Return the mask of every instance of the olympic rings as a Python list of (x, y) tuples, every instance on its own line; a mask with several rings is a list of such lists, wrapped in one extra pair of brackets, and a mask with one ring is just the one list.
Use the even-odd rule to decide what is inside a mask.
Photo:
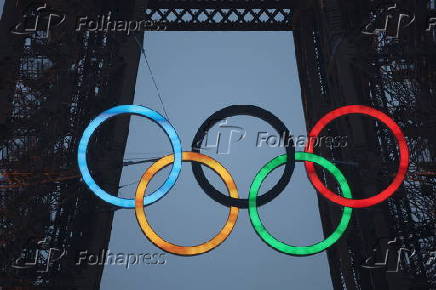
[[(289, 131), (283, 123), (283, 122), (270, 112), (257, 106), (247, 105), (233, 105), (216, 112), (209, 117), (201, 126), (194, 137), (192, 144), (192, 152), (200, 152), (199, 145), (203, 140), (208, 130), (219, 121), (229, 117), (241, 115), (245, 115), (259, 118), (269, 123), (280, 135), (289, 136)], [(203, 191), (213, 199), (222, 204), (229, 207), (234, 206), (240, 208), (248, 208), (248, 199), (236, 199), (222, 193), (209, 183), (200, 164), (196, 163), (192, 163), (192, 168), (194, 175)], [(281, 193), (289, 182), (295, 167), (295, 147), (291, 138), (291, 143), (285, 148), (288, 156), (292, 156), (287, 162), (285, 166), (284, 172), (278, 183), (269, 190), (258, 199), (258, 206), (261, 206), (271, 201)]]
[[(174, 161), (174, 155), (168, 155), (159, 160), (146, 170), (140, 181), (136, 191), (135, 213), (138, 222), (142, 230), (148, 239), (158, 247), (166, 251), (174, 254), (188, 256), (201, 254), (209, 251), (223, 243), (232, 231), (237, 220), (239, 209), (236, 207), (231, 207), (226, 223), (219, 233), (213, 238), (207, 242), (194, 246), (179, 246), (166, 241), (157, 234), (148, 223), (143, 206), (143, 200), (147, 185), (156, 173), (170, 164)], [(182, 161), (190, 161), (199, 162), (206, 165), (213, 170), (218, 173), (221, 178), (225, 183), (231, 197), (238, 198), (238, 193), (237, 188), (229, 172), (218, 162), (212, 158), (203, 154), (194, 152), (183, 152), (182, 157)]]
[[(271, 160), (256, 175), (250, 188), (248, 199), (239, 199), (237, 188), (231, 175), (220, 163), (212, 158), (198, 152), (197, 145), (201, 143), (206, 133), (218, 120), (237, 115), (246, 115), (256, 117), (268, 122), (279, 134), (290, 134), (284, 124), (270, 112), (255, 106), (230, 106), (215, 113), (204, 122), (195, 136), (192, 145), (193, 152), (182, 152), (181, 142), (175, 130), (169, 122), (157, 112), (142, 106), (126, 105), (112, 108), (104, 112), (91, 122), (84, 132), (78, 148), (78, 164), (84, 181), (90, 189), (99, 197), (105, 201), (121, 207), (134, 208), (137, 220), (143, 232), (150, 241), (163, 250), (174, 254), (186, 256), (196, 255), (208, 252), (218, 246), (225, 241), (232, 231), (238, 218), (239, 208), (248, 208), (251, 223), (262, 240), (275, 249), (284, 253), (298, 256), (316, 254), (335, 244), (346, 230), (351, 219), (352, 209), (372, 206), (387, 199), (397, 190), (404, 180), (409, 164), (409, 149), (404, 135), (399, 126), (387, 115), (370, 107), (356, 105), (342, 107), (332, 111), (319, 120), (309, 134), (309, 140), (315, 140), (328, 123), (339, 117), (349, 114), (365, 114), (381, 121), (392, 131), (398, 143), (400, 155), (399, 166), (396, 176), (390, 185), (380, 193), (369, 198), (357, 200), (352, 199), (351, 191), (344, 176), (336, 166), (322, 157), (313, 154), (313, 143), (309, 142), (304, 152), (296, 152), (293, 144), (286, 147), (286, 153)], [(164, 129), (170, 140), (174, 153), (162, 158), (145, 171), (136, 190), (135, 199), (125, 199), (110, 195), (96, 184), (89, 171), (86, 157), (89, 140), (96, 129), (105, 121), (120, 114), (134, 114), (146, 117), (155, 122)], [(268, 232), (260, 220), (257, 208), (269, 202), (281, 193), (289, 182), (295, 166), (295, 160), (304, 162), (309, 179), (317, 190), (331, 201), (344, 206), (342, 217), (335, 231), (327, 239), (310, 246), (292, 246), (279, 241)], [(207, 242), (194, 246), (179, 246), (166, 241), (156, 234), (148, 222), (145, 214), (144, 207), (162, 198), (174, 185), (181, 171), (182, 161), (193, 161), (192, 167), (194, 175), (202, 189), (214, 200), (229, 207), (229, 213), (226, 223), (217, 235)], [(338, 195), (327, 189), (316, 174), (313, 163), (317, 163), (331, 173), (339, 183), (343, 197)], [(207, 180), (199, 162), (217, 172), (226, 185), (229, 192), (229, 196), (223, 194), (214, 188)], [(276, 168), (285, 164), (284, 174), (273, 188), (258, 198), (258, 192), (264, 179)], [(159, 189), (145, 197), (146, 187), (155, 174), (172, 163), (172, 168), (168, 178)]]
[[(309, 134), (311, 140), (317, 138), (319, 134), (326, 126), (330, 122), (339, 117), (350, 114), (364, 114), (377, 119), (386, 125), (392, 132), (398, 142), (400, 157), (398, 170), (394, 179), (391, 184), (377, 195), (367, 198), (357, 200), (339, 196), (328, 189), (322, 182), (317, 175), (314, 166), (312, 162), (305, 162), (306, 171), (310, 180), (316, 189), (324, 196), (331, 201), (340, 205), (348, 207), (357, 208), (369, 207), (382, 202), (394, 194), (395, 191), (400, 187), (404, 180), (409, 167), (409, 149), (404, 134), (400, 128), (390, 117), (383, 113), (370, 107), (358, 105), (352, 105), (339, 108), (328, 113), (317, 122)], [(304, 151), (308, 153), (313, 153), (314, 149), (311, 141)]]
[(108, 119), (121, 114), (133, 114), (145, 117), (157, 123), (165, 131), (169, 138), (175, 155), (175, 160), (168, 178), (160, 188), (148, 196), (144, 201), (144, 205), (150, 204), (158, 200), (168, 193), (175, 183), (180, 173), (182, 164), (182, 149), (180, 140), (175, 130), (167, 120), (157, 112), (143, 106), (131, 105), (122, 105), (110, 109), (102, 113), (93, 120), (85, 130), (79, 144), (78, 151), (78, 164), (83, 180), (87, 185), (98, 197), (111, 204), (126, 208), (135, 208), (135, 200), (121, 198), (111, 195), (97, 185), (91, 175), (88, 166), (86, 157), (89, 141), (92, 135), (101, 124)]
[[(352, 215), (352, 208), (348, 207), (344, 207), (340, 222), (336, 229), (329, 237), (322, 241), (310, 246), (292, 246), (284, 243), (278, 240), (270, 234), (262, 223), (258, 213), (256, 197), (261, 186), (266, 177), (276, 168), (286, 163), (288, 155), (284, 154), (273, 159), (264, 166), (256, 175), (250, 188), (249, 199), (249, 214), (251, 222), (256, 231), (265, 243), (279, 251), (287, 254), (296, 255), (309, 255), (318, 253), (333, 245), (343, 234), (347, 228)], [(342, 192), (345, 197), (352, 198), (351, 191), (345, 178), (341, 171), (332, 163), (322, 157), (310, 153), (300, 152), (296, 152), (295, 157), (297, 161), (315, 162), (326, 169), (335, 177), (339, 184)]]

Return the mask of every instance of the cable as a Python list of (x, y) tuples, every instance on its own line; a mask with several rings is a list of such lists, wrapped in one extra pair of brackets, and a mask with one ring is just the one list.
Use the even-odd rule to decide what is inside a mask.
[(143, 55), (145, 59), (145, 61), (151, 76), (151, 78), (156, 89), (158, 98), (159, 98), (162, 108), (167, 119), (170, 120), (169, 116), (168, 115), (162, 98), (160, 92), (160, 90), (155, 79), (154, 74), (148, 61), (148, 58), (144, 48), (143, 45), (141, 45), (136, 37), (137, 36), (134, 36), (135, 40)]

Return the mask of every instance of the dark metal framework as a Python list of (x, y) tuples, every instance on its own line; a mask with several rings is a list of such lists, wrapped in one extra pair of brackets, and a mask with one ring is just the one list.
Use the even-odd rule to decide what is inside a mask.
[[(340, 106), (354, 104), (368, 105), (390, 114), (405, 132), (411, 153), (411, 162), (407, 178), (399, 191), (385, 203), (366, 210), (354, 210), (350, 233), (335, 247), (328, 251), (332, 280), (335, 289), (393, 289), (397, 290), (422, 289), (436, 289), (435, 237), (436, 149), (436, 139), (434, 133), (436, 122), (436, 77), (436, 34), (434, 30), (427, 31), (429, 18), (435, 15), (435, 1), (409, 2), (397, 1), (398, 6), (406, 9), (417, 16), (417, 21), (401, 30), (398, 38), (392, 36), (392, 30), (381, 31), (369, 36), (362, 33), (365, 26), (377, 17), (385, 17), (387, 7), (392, 7), (393, 3), (382, 1), (351, 3), (347, 1), (323, 1), (323, 9), (308, 11), (302, 16), (294, 34), (300, 71), (304, 107), (309, 129), (325, 113)], [(338, 162), (350, 182), (355, 199), (374, 195), (390, 183), (398, 165), (398, 149), (391, 132), (378, 122), (366, 117), (343, 117), (330, 124), (323, 134), (349, 136), (350, 148), (320, 148), (320, 154)], [(338, 208), (320, 198), (320, 210), (326, 234), (331, 233), (337, 223)], [(330, 188), (338, 189), (334, 181), (321, 170), (319, 171)], [(384, 261), (386, 253), (391, 253), (385, 266), (373, 265)], [(394, 31), (398, 23), (390, 23)], [(379, 19), (384, 24), (385, 18)], [(348, 164), (340, 163), (345, 160)]]
[[(40, 287), (47, 289), (98, 289), (103, 266), (88, 267), (85, 263), (76, 265), (81, 251), (97, 255), (108, 246), (113, 213), (113, 209), (101, 204), (88, 190), (81, 181), (76, 162), (77, 146), (84, 128), (92, 118), (103, 110), (121, 103), (130, 103), (134, 100), (131, 85), (136, 78), (136, 67), (139, 61), (139, 50), (129, 51), (129, 43), (126, 36), (104, 33), (74, 32), (75, 22), (65, 22), (63, 29), (49, 32), (42, 27), (37, 31), (24, 36), (15, 36), (8, 30), (22, 20), (27, 3), (21, 0), (17, 8), (15, 1), (6, 1), (1, 24), (0, 67), (2, 74), (0, 81), (0, 132), (0, 285), (6, 289), (13, 286)], [(122, 166), (112, 165), (118, 160), (121, 164), (128, 131), (127, 118), (108, 122), (92, 141), (90, 162), (95, 175), (108, 190), (117, 192)], [(48, 1), (50, 7), (73, 14), (99, 13), (118, 6), (117, 1), (108, 1), (79, 4), (68, 1)], [(133, 17), (127, 6), (123, 4), (125, 11), (119, 9), (119, 17)], [(95, 153), (97, 144), (104, 152)], [(100, 166), (92, 166), (96, 160)], [(123, 87), (131, 93), (123, 92)]]
[(146, 19), (165, 24), (167, 30), (174, 31), (284, 31), (293, 29), (293, 15), (295, 8), (300, 8), (304, 5), (302, 1), (270, 0), (237, 0), (233, 1), (229, 0), (215, 1), (206, 0), (196, 1), (192, 0), (184, 1), (153, 0), (148, 3), (145, 11)]
[[(413, 249), (414, 253), (410, 260), (403, 263), (404, 270), (412, 274), (415, 279), (414, 286), (418, 289), (425, 289), (436, 288), (436, 266), (433, 261), (436, 242), (435, 231), (436, 155), (436, 138), (433, 133), (436, 129), (436, 79), (431, 79), (436, 67), (436, 53), (419, 52), (420, 48), (409, 42), (403, 43), (389, 38), (382, 34), (373, 48), (385, 57), (373, 57), (371, 65), (378, 73), (379, 78), (371, 78), (371, 101), (372, 105), (385, 111), (396, 117), (397, 121), (405, 130), (407, 135), (411, 153), (411, 163), (408, 177), (404, 184), (400, 197), (388, 201), (389, 211), (392, 216), (393, 228), (404, 244)], [(377, 133), (379, 137), (380, 153), (385, 155), (386, 163), (397, 158), (394, 154), (396, 147), (389, 132), (378, 127)], [(422, 35), (426, 44), (436, 50), (436, 39), (431, 33)], [(412, 53), (405, 52), (406, 48), (411, 48)], [(393, 167), (387, 168), (387, 172), (393, 172)], [(409, 34), (410, 40), (415, 37)]]

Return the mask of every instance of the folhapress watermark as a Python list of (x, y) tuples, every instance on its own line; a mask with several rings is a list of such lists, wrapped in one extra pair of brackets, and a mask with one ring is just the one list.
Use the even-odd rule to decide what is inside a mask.
[(218, 123), (218, 131), (216, 134), (214, 140), (213, 137), (207, 130), (205, 137), (201, 144), (197, 144), (196, 149), (214, 150), (216, 154), (225, 155), (230, 154), (232, 145), (245, 139), (247, 135), (247, 131), (242, 127), (229, 125), (227, 118)]
[(23, 18), (21, 22), (20, 22), (11, 29), (11, 33), (18, 35), (28, 35), (34, 33), (38, 31), (43, 31), (48, 38), (51, 29), (60, 25), (65, 22), (66, 18), (66, 14), (49, 8), (47, 4), (41, 4), (33, 3), (24, 10), (23, 14)]
[[(370, 270), (382, 270), (388, 273), (396, 273), (404, 271), (406, 267), (405, 266), (411, 264), (411, 260), (416, 256), (416, 250), (405, 245), (406, 244), (403, 237), (396, 237), (392, 239), (380, 239), (372, 250), (372, 254), (361, 263), (361, 267)], [(427, 259), (424, 265), (429, 266), (435, 263), (436, 259), (436, 250), (429, 253), (426, 253), (424, 258)]]
[(49, 246), (50, 242), (48, 236), (42, 240), (36, 242), (36, 247), (31, 251), (33, 254), (29, 256), (29, 250), (23, 251), (20, 255), (14, 262), (11, 267), (15, 269), (35, 269), (39, 273), (45, 273), (49, 272), (50, 267), (52, 267), (55, 262), (60, 261), (64, 257), (66, 253), (66, 249), (57, 249), (59, 248)]
[(114, 19), (112, 17), (112, 12), (109, 12), (105, 15), (98, 15), (95, 17), (91, 17), (87, 16), (79, 17), (77, 24), (76, 31), (79, 32), (87, 31), (94, 32), (123, 32), (129, 35), (135, 32), (154, 31), (163, 31), (167, 29), (167, 27), (157, 22), (150, 20), (136, 20)]
[(288, 146), (298, 147), (304, 149), (309, 142), (312, 142), (313, 147), (340, 148), (344, 148), (348, 146), (348, 140), (347, 136), (327, 136), (313, 137), (302, 135), (295, 136), (284, 132), (280, 135), (275, 134), (271, 134), (267, 132), (258, 132), (257, 136), (256, 147), (290, 147)]
[[(104, 249), (97, 253), (93, 252), (91, 253), (87, 250), (80, 251), (80, 252), (76, 260), (75, 258), (72, 263), (76, 266), (86, 265), (91, 266), (102, 266), (111, 265), (124, 266), (127, 270), (133, 265), (163, 265), (167, 263), (167, 258), (166, 254), (161, 252), (159, 253), (113, 253), (109, 250)], [(29, 244), (29, 248), (24, 249), (11, 265), (11, 267), (17, 270), (25, 270), (32, 269), (39, 273), (48, 273), (53, 267), (57, 267), (67, 255), (67, 251), (64, 249), (60, 249), (51, 245), (51, 241), (50, 237), (47, 237), (42, 240), (38, 240)]]
[[(416, 14), (406, 9), (402, 8), (399, 4), (395, 3), (396, 4), (388, 4), (388, 6), (384, 8), (380, 14), (376, 15), (374, 19), (363, 28), (362, 33), (368, 35), (376, 35), (380, 33), (386, 33), (386, 37), (394, 38), (398, 39), (402, 30), (412, 25), (416, 20)], [(436, 17), (429, 17), (426, 19), (427, 23), (425, 31), (430, 32), (436, 27)]]
[[(200, 143), (196, 144), (195, 149), (200, 149), (208, 151), (212, 151), (217, 154), (223, 155), (227, 155), (231, 154), (231, 150), (235, 144), (245, 141), (252, 142), (257, 148), (268, 147), (272, 148), (293, 146), (303, 150), (310, 141), (314, 147), (337, 148), (344, 148), (349, 145), (348, 136), (328, 136), (310, 137), (303, 135), (294, 135), (284, 132), (280, 134), (276, 133), (271, 133), (263, 131), (259, 132), (253, 132), (240, 126), (230, 125), (227, 119), (225, 119), (217, 124), (217, 129), (213, 134), (210, 130), (206, 132)], [(256, 137), (255, 141), (252, 139)]]
[(113, 253), (109, 250), (102, 250), (99, 254), (91, 253), (87, 251), (81, 251), (78, 260), (75, 264), (77, 266), (83, 265), (85, 264), (91, 266), (104, 266), (111, 265), (124, 266), (127, 270), (133, 265), (163, 265), (167, 262), (165, 253)]
[[(163, 31), (167, 29), (166, 24), (149, 19), (138, 20), (126, 19), (115, 19), (112, 12), (110, 11), (105, 14), (93, 16), (79, 16), (74, 19), (75, 26), (74, 28), (76, 32), (120, 32), (129, 35), (135, 32), (154, 31)], [(12, 34), (21, 35), (28, 35), (39, 32), (44, 32), (40, 37), (48, 38), (53, 29), (60, 26), (65, 23), (67, 19), (74, 17), (62, 12), (51, 9), (47, 3), (40, 3), (36, 2), (30, 4), (23, 12), (22, 21), (15, 25), (10, 31)]]

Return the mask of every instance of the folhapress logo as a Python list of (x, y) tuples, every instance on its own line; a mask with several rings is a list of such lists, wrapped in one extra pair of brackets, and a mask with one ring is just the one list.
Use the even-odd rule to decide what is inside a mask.
[(390, 6), (385, 9), (382, 14), (376, 17), (374, 21), (365, 26), (364, 30), (362, 32), (363, 34), (372, 35), (376, 35), (381, 32), (386, 32), (388, 37), (399, 38), (401, 30), (408, 27), (415, 22), (416, 16), (408, 10), (400, 8), (397, 4), (392, 5), (394, 6)]
[[(402, 263), (410, 264), (410, 259), (416, 255), (416, 251), (410, 249), (404, 245), (404, 241), (400, 238), (395, 237), (393, 240), (389, 240), (382, 246), (380, 241), (384, 239), (379, 240), (377, 244), (372, 251), (372, 255), (365, 260), (361, 265), (362, 268), (371, 269), (383, 269), (387, 272), (396, 273), (400, 272)], [(383, 259), (381, 261), (377, 261), (376, 259), (377, 255)], [(384, 249), (383, 253), (378, 253), (378, 249)]]
[(19, 23), (11, 29), (11, 33), (19, 35), (26, 35), (34, 33), (38, 31), (45, 31), (45, 37), (49, 37), (49, 34), (52, 28), (60, 25), (65, 22), (66, 16), (65, 14), (49, 9), (47, 3), (41, 4), (36, 4), (34, 3), (27, 7), (23, 14), (22, 22)]
[(52, 247), (49, 246), (50, 243), (49, 238), (46, 238), (37, 242), (33, 257), (30, 257), (29, 253), (25, 251), (19, 256), (11, 266), (12, 268), (19, 269), (28, 269), (32, 268), (36, 269), (38, 273), (47, 273), (54, 262), (61, 260), (65, 255), (67, 251)]
[(214, 142), (209, 139), (213, 138), (209, 132), (209, 131), (206, 132), (204, 140), (201, 144), (197, 144), (196, 149), (212, 150), (213, 149), (217, 154), (226, 155), (230, 154), (232, 144), (239, 142), (245, 138), (247, 134), (246, 130), (241, 127), (228, 125), (228, 120), (226, 119), (218, 123), (218, 131)]

